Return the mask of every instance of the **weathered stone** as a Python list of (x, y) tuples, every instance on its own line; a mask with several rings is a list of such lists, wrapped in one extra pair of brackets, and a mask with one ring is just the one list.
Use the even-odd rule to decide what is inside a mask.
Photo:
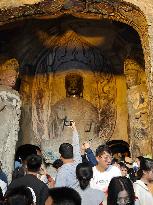
[[(2, 164), (3, 169), (8, 176), (8, 181), (10, 182), (11, 181), (12, 173), (14, 162), (13, 163), (15, 154), (16, 144), (18, 140), (19, 122), (20, 117), (20, 113), (21, 101), (18, 92), (12, 89), (12, 88), (15, 84), (17, 75), (17, 71), (19, 66), (17, 61), (14, 59), (10, 59), (3, 62), (1, 60), (0, 71), (0, 131), (0, 138), (1, 142), (0, 151), (0, 160)], [(6, 79), (4, 77), (5, 75)]]
[[(21, 61), (23, 65), (30, 62), (35, 67), (32, 71), (35, 75), (26, 77), (22, 75), (21, 90), (20, 89), (23, 99), (23, 114), (28, 113), (21, 127), (29, 122), (29, 130), (33, 131), (26, 135), (25, 141), (35, 139), (38, 144), (46, 137), (46, 141), (49, 135), (48, 124), (53, 106), (65, 98), (64, 81), (66, 73), (62, 74), (57, 72), (64, 71), (77, 72), (76, 68), (67, 70), (67, 66), (66, 61), (74, 63), (74, 59), (79, 63), (79, 59), (83, 59), (83, 63), (87, 65), (89, 71), (93, 71), (89, 74), (82, 69), (82, 67), (78, 67), (81, 71), (85, 84), (84, 95), (83, 97), (97, 109), (99, 113), (105, 108), (105, 99), (110, 100), (108, 92), (108, 88), (105, 96), (105, 82), (109, 88), (108, 79), (113, 79), (113, 87), (115, 92), (111, 91), (113, 112), (108, 119), (114, 120), (116, 123), (110, 136), (111, 139), (123, 139), (130, 142), (132, 152), (136, 149), (138, 154), (144, 153), (151, 154), (151, 139), (153, 131), (153, 104), (152, 99), (153, 94), (152, 83), (153, 76), (152, 72), (153, 64), (153, 41), (152, 37), (153, 7), (152, 0), (141, 1), (135, 0), (117, 1), (111, 0), (97, 0), (93, 1), (87, 0), (65, 1), (61, 0), (57, 1), (12, 1), (10, 2), (2, 0), (0, 6), (0, 19), (1, 25), (26, 18), (54, 18), (69, 14), (76, 17), (87, 19), (107, 19), (124, 23), (134, 28), (138, 33), (140, 37), (140, 42), (135, 46), (126, 43), (126, 37), (123, 33), (128, 31), (119, 32), (115, 26), (113, 30), (109, 24), (110, 31), (107, 34), (113, 33), (112, 38), (105, 36), (105, 40), (93, 34), (96, 28), (100, 28), (96, 22), (96, 26), (91, 29), (87, 28), (88, 23), (81, 23), (75, 20), (68, 23), (62, 18), (62, 24), (51, 23), (52, 28), (44, 29), (38, 29), (37, 33), (31, 34), (29, 46), (25, 46), (29, 38), (28, 34), (24, 41), (20, 41), (21, 45), (16, 48), (14, 53)], [(140, 63), (143, 70), (142, 74), (146, 73), (146, 80), (132, 79), (137, 81), (136, 85), (128, 86), (127, 94), (126, 92), (124, 76), (119, 76), (116, 74), (123, 74), (123, 63), (127, 56)], [(103, 61), (109, 62), (110, 60), (115, 76), (108, 78), (103, 74), (109, 69), (105, 70), (104, 66), (100, 69)], [(132, 131), (128, 140), (126, 127), (128, 127), (126, 123), (129, 111), (131, 129)], [(106, 113), (100, 117), (103, 122), (110, 108), (106, 107)], [(126, 106), (126, 94), (128, 100), (128, 113)], [(137, 139), (141, 139), (141, 146), (137, 144)], [(113, 31), (120, 33), (118, 37), (116, 37)], [(143, 151), (140, 147), (145, 147), (149, 148)], [(26, 47), (23, 51), (21, 53), (21, 47)], [(129, 66), (133, 67), (133, 63), (129, 62)], [(73, 55), (69, 53), (71, 47)], [(103, 33), (98, 33), (101, 37)], [(88, 35), (92, 33), (94, 37)], [(26, 78), (26, 84), (23, 83)], [(105, 41), (106, 45), (101, 42)], [(122, 132), (122, 125), (124, 128)], [(91, 85), (92, 81), (93, 87)]]

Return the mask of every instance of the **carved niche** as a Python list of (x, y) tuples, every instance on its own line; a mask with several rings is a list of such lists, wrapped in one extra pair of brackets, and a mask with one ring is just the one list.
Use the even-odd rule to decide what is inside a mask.
[[(89, 42), (82, 38), (73, 31), (67, 31), (62, 36), (58, 35), (51, 41), (50, 50), (47, 50), (43, 56), (39, 57), (36, 67), (37, 73), (33, 81), (32, 96), (32, 121), (35, 141), (47, 150), (53, 149), (52, 151), (57, 153), (59, 146), (62, 142), (70, 142), (71, 138), (71, 133), (69, 128), (64, 126), (63, 125), (65, 117), (76, 122), (80, 134), (81, 142), (87, 140), (91, 140), (94, 148), (95, 148), (100, 144), (110, 139), (113, 134), (116, 124), (116, 103), (115, 105), (116, 91), (115, 78), (111, 72), (111, 64), (107, 57), (99, 48), (92, 46)], [(83, 90), (81, 95), (73, 97), (67, 95), (67, 91), (65, 87), (65, 80), (70, 73), (73, 76), (81, 76), (83, 84)]]

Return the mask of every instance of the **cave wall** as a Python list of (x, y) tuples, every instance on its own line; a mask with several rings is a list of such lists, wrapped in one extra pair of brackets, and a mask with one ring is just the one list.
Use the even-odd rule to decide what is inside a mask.
[[(132, 2), (142, 10), (146, 16), (148, 24), (147, 25), (145, 21), (143, 18), (144, 16), (138, 8), (132, 9), (132, 5), (128, 4), (122, 4), (120, 12), (116, 9), (117, 10), (112, 10), (115, 8), (112, 4), (111, 7), (108, 2), (99, 3), (95, 2), (95, 4), (90, 5), (90, 1), (86, 4), (88, 4), (88, 9), (94, 13), (96, 13), (98, 7), (99, 9), (100, 7), (99, 13), (101, 12), (105, 17), (106, 18), (114, 19), (116, 18), (122, 22), (126, 22), (131, 25), (139, 32), (140, 38), (142, 42), (142, 46), (144, 50), (144, 57), (146, 65), (145, 66), (146, 70), (145, 71), (147, 75), (147, 82), (148, 88), (147, 93), (149, 90), (149, 96), (148, 94), (149, 102), (149, 140), (152, 135), (151, 121), (152, 117), (151, 111), (152, 109), (151, 103), (152, 95), (151, 87), (152, 83), (151, 81), (152, 77), (151, 70), (151, 63), (150, 59), (152, 55), (149, 53), (149, 49), (151, 45), (151, 27), (149, 27), (150, 35), (149, 40), (146, 38), (148, 38), (147, 31), (147, 26), (152, 24), (151, 23), (151, 13), (148, 11), (153, 7), (148, 7), (143, 5), (144, 2), (139, 2), (138, 6), (138, 2)], [(43, 47), (50, 47), (50, 43), (52, 42), (56, 35), (56, 28), (52, 26), (55, 30), (53, 28), (52, 32), (52, 36), (51, 38), (47, 38), (48, 36), (49, 37), (48, 33), (40, 31), (42, 30), (38, 28), (38, 33), (33, 32), (33, 36), (38, 37), (34, 40), (38, 42), (34, 44), (33, 39), (29, 43), (29, 38), (24, 35), (24, 40), (20, 41), (20, 46), (15, 46), (19, 44), (14, 43), (13, 54), (15, 54), (20, 60), (23, 64), (23, 65), (28, 62), (33, 67), (34, 65), (34, 72), (35, 74), (35, 69), (37, 70), (41, 69), (37, 66), (39, 60), (37, 59), (38, 51), (39, 49), (45, 52), (46, 49)], [(125, 84), (125, 78), (122, 82), (122, 79), (125, 77), (121, 75), (122, 73), (119, 68), (123, 68), (123, 65), (126, 55), (129, 51), (129, 47), (132, 51), (133, 47), (129, 46), (127, 47), (125, 49), (125, 42), (126, 41), (121, 38), (120, 37), (118, 43), (120, 42), (122, 46), (118, 46), (115, 48), (119, 49), (121, 49), (119, 53), (116, 58), (116, 53), (114, 56), (114, 50), (112, 53), (108, 48), (108, 51), (104, 49), (101, 51), (105, 51), (105, 55), (106, 59), (114, 59), (112, 64), (111, 65), (113, 64), (113, 69), (116, 71), (112, 73), (115, 74), (115, 80), (117, 85), (119, 85), (120, 91), (124, 90)], [(27, 88), (21, 83), (22, 87), (25, 91), (29, 89), (31, 90), (33, 82), (34, 82), (38, 81), (38, 85), (39, 84), (41, 84), (39, 80), (35, 80), (33, 76), (29, 76), (27, 77), (24, 73), (21, 78), (23, 79), (27, 79), (28, 84)], [(117, 98), (117, 106), (118, 114), (120, 110), (120, 114), (123, 110), (124, 109), (120, 108), (119, 104), (122, 104), (122, 101), (120, 103), (120, 98)], [(117, 92), (117, 96), (123, 97), (121, 100), (125, 101), (124, 95), (126, 92), (126, 88), (123, 92)], [(80, 7), (85, 4), (80, 1), (75, 1), (81, 3), (75, 4), (80, 6)], [(105, 12), (104, 15), (101, 9), (105, 4)], [(32, 94), (30, 93), (27, 97), (31, 99), (32, 99)], [(26, 48), (27, 43), (30, 44), (31, 42), (31, 46), (27, 47)], [(29, 105), (28, 110), (32, 110), (32, 106), (31, 108)], [(129, 15), (132, 20), (128, 21), (128, 20)], [(66, 5), (71, 7), (69, 3), (71, 2), (69, 1), (66, 2), (70, 2)], [(41, 76), (42, 76), (41, 72), (38, 72), (40, 77)], [(39, 56), (39, 57), (43, 56), (39, 50), (40, 55)], [(95, 47), (94, 41), (95, 40), (92, 40), (92, 45), (93, 43)], [(50, 77), (47, 74), (47, 81)], [(30, 116), (27, 118), (30, 119), (34, 117)], [(149, 0), (147, 5), (151, 5)], [(102, 69), (101, 73), (105, 73), (104, 69), (103, 71)], [(42, 98), (41, 95), (42, 90), (40, 93), (40, 99)], [(42, 44), (41, 39), (43, 42), (43, 46), (39, 45)], [(45, 37), (48, 41), (44, 41)], [(108, 43), (109, 47), (112, 43)], [(118, 76), (115, 72), (119, 72)], [(45, 11), (48, 11), (45, 6)], [(47, 86), (44, 81), (44, 84), (47, 88)], [(41, 40), (37, 38), (40, 36)], [(96, 40), (97, 42), (97, 39), (95, 38), (91, 38)], [(108, 39), (112, 42), (111, 38)], [(37, 52), (33, 51), (37, 49)], [(123, 51), (127, 51), (125, 53), (125, 55)], [(142, 65), (142, 66), (144, 70), (144, 65)], [(117, 129), (117, 126), (115, 126), (115, 129)], [(117, 62), (114, 61), (117, 59)], [(72, 6), (73, 8), (73, 4), (72, 2)], [(102, 47), (104, 48), (104, 44)], [(25, 49), (24, 51), (21, 49)], [(125, 118), (124, 122), (126, 122)], [(122, 122), (123, 124), (123, 121), (119, 120)], [(60, 1), (57, 2), (60, 3)], [(31, 36), (31, 34), (28, 35)], [(40, 65), (42, 65), (41, 62)], [(122, 113), (121, 116), (123, 116)], [(88, 40), (90, 39), (85, 39)], [(32, 63), (35, 62), (34, 64)]]
[[(33, 34), (30, 30), (32, 23), (29, 23), (29, 27), (16, 39), (21, 38), (20, 43), (15, 48), (17, 55), (22, 59), (21, 74), (21, 80), (20, 93), (22, 97), (23, 109), (21, 123), (21, 134), (24, 143), (29, 143), (44, 144), (50, 146), (49, 141), (54, 147), (57, 152), (59, 144), (65, 141), (70, 141), (70, 137), (63, 137), (63, 131), (57, 131), (59, 134), (57, 144), (57, 134), (52, 133), (51, 128), (55, 117), (54, 111), (55, 107), (66, 99), (65, 80), (65, 76), (69, 73), (79, 73), (83, 78), (83, 83), (84, 87), (83, 94), (83, 99), (87, 101), (89, 107), (93, 106), (96, 110), (93, 118), (86, 116), (84, 122), (81, 122), (82, 115), (76, 118), (76, 123), (80, 131), (81, 141), (87, 140), (91, 140), (94, 148), (99, 144), (114, 139), (129, 141), (128, 118), (127, 93), (126, 81), (124, 73), (124, 61), (127, 55), (130, 55), (143, 65), (143, 56), (141, 48), (138, 55), (139, 41), (134, 44), (136, 37), (133, 32), (130, 46), (123, 33), (128, 29), (106, 21), (103, 22), (95, 21), (78, 20), (74, 18), (69, 19), (65, 18), (63, 21), (52, 21), (52, 27), (49, 21), (45, 26), (39, 27), (37, 21)], [(86, 122), (87, 118), (89, 121), (93, 120), (95, 124), (100, 124), (97, 131), (85, 132)], [(59, 126), (62, 127), (65, 114), (64, 113)], [(74, 120), (75, 117), (72, 111), (70, 116)], [(66, 136), (70, 136), (70, 131), (66, 131)], [(27, 46), (22, 48), (23, 44)], [(81, 113), (84, 111), (82, 107)], [(28, 44), (25, 42), (31, 42)], [(59, 112), (60, 108), (58, 107)]]

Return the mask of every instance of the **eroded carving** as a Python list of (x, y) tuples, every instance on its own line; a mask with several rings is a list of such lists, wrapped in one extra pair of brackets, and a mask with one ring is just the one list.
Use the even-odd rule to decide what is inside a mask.
[[(142, 67), (135, 61), (131, 59), (126, 59), (125, 64), (125, 73), (128, 91), (128, 98), (127, 96), (128, 102), (129, 118), (130, 128), (129, 132), (130, 136), (130, 140), (131, 148), (132, 148), (137, 145), (140, 149), (140, 153), (139, 154), (151, 152), (150, 147), (148, 147), (148, 145), (150, 141), (149, 137), (148, 122), (149, 118), (148, 95), (146, 83), (146, 78), (145, 73)], [(134, 153), (134, 150), (132, 150), (132, 153)]]

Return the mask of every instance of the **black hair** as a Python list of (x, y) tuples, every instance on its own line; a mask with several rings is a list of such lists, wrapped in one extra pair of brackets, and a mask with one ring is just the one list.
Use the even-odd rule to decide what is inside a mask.
[(76, 168), (76, 174), (77, 178), (79, 181), (80, 186), (82, 190), (85, 190), (89, 184), (91, 179), (93, 176), (93, 172), (92, 167), (89, 163), (85, 162), (78, 164)]
[(130, 205), (134, 205), (135, 197), (133, 186), (133, 185), (130, 179), (126, 177), (124, 177), (118, 176), (120, 177), (116, 177), (112, 178), (108, 187), (108, 194), (107, 201), (107, 205), (117, 205), (117, 201), (119, 192), (123, 191), (125, 190), (128, 194), (129, 199), (130, 201)]
[(140, 163), (140, 168), (137, 173), (138, 177), (139, 180), (143, 175), (143, 171), (151, 171), (153, 168), (153, 160), (148, 158), (143, 158), (145, 157), (141, 158)]
[(67, 143), (62, 143), (64, 144), (61, 144), (59, 148), (59, 152), (64, 159), (72, 159), (73, 157), (73, 146), (71, 144)]
[(27, 157), (33, 154), (37, 154), (37, 150), (41, 151), (41, 150), (38, 146), (30, 144), (26, 144), (22, 145), (19, 147), (18, 148), (15, 155), (15, 160), (20, 162), (20, 160), (21, 158), (23, 162), (24, 159), (25, 161)]
[(49, 189), (49, 194), (53, 200), (53, 204), (56, 205), (81, 205), (81, 198), (78, 192), (75, 190), (71, 188), (65, 187), (58, 187), (60, 188), (55, 188)]
[(28, 171), (36, 172), (39, 171), (42, 163), (42, 158), (39, 156), (34, 154), (27, 157), (27, 167)]
[(142, 169), (144, 171), (151, 171), (153, 168), (153, 160), (148, 158), (142, 158), (144, 159), (140, 161), (140, 169)]
[(96, 149), (96, 157), (99, 156), (100, 156), (104, 153), (102, 152), (106, 152), (109, 153), (111, 155), (112, 154), (110, 149), (109, 146), (104, 144), (104, 145), (97, 146), (99, 147)]
[(32, 205), (33, 203), (33, 197), (31, 192), (30, 189), (24, 186), (22, 186), (15, 188), (11, 189), (6, 192), (4, 201), (4, 205)]
[(120, 162), (118, 163), (121, 169), (122, 168), (126, 168), (128, 170), (129, 169), (124, 162)]
[(116, 163), (119, 164), (119, 160), (115, 158), (113, 158), (111, 163), (112, 165)]
[(63, 164), (62, 160), (60, 159), (55, 160), (52, 165), (55, 169), (56, 169), (60, 168)]
[(143, 156), (139, 156), (135, 158), (139, 159), (140, 163), (144, 158)]

